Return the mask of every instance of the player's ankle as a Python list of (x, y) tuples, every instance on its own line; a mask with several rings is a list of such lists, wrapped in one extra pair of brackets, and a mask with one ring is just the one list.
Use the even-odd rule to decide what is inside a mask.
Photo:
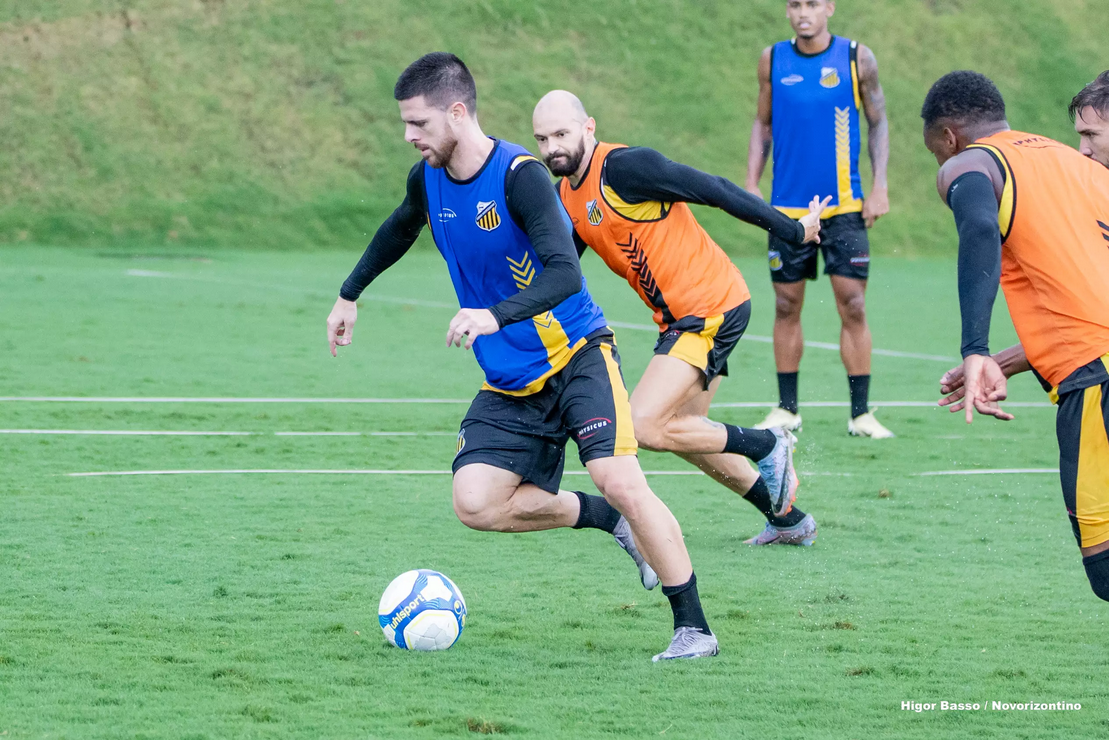
[(663, 586), (662, 591), (667, 597), (670, 603), (674, 617), (674, 626), (676, 630), (680, 627), (692, 627), (706, 634), (712, 634), (704, 614), (697, 588), (696, 575), (692, 571), (690, 577), (685, 583), (674, 586)]

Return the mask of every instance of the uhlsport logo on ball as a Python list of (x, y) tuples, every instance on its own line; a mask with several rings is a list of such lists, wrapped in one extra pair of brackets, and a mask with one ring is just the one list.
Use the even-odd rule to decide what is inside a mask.
[(379, 603), (379, 623), (387, 640), (393, 645), (403, 649), (424, 651), (445, 650), (457, 641), (465, 625), (467, 611), (465, 601), (457, 586), (446, 576), (434, 570), (421, 569), (406, 572), (394, 579), (385, 590)]

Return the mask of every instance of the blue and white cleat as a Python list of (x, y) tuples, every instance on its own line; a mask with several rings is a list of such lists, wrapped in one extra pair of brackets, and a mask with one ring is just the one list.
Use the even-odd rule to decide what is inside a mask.
[(639, 552), (635, 544), (630, 525), (622, 514), (614, 530), (613, 536), (619, 546), (628, 553), (638, 567), (642, 584), (645, 589), (652, 590), (659, 584), (658, 576), (652, 568), (645, 560)]
[(776, 436), (776, 443), (771, 453), (757, 463), (759, 471), (769, 491), (773, 508), (773, 516), (780, 517), (785, 515), (791, 508), (796, 498), (796, 491), (799, 485), (797, 475), (793, 465), (792, 457), (796, 439), (792, 433), (784, 429), (777, 427), (769, 430)]
[(719, 652), (718, 640), (712, 633), (707, 634), (695, 628), (687, 626), (681, 626), (676, 629), (672, 640), (667, 650), (654, 656), (652, 662), (677, 659), (690, 659), (716, 656)]
[(762, 532), (755, 537), (745, 540), (745, 544), (758, 546), (769, 545), (788, 545), (811, 546), (817, 538), (817, 525), (812, 515), (807, 514), (801, 521), (790, 527), (777, 527), (768, 522)]

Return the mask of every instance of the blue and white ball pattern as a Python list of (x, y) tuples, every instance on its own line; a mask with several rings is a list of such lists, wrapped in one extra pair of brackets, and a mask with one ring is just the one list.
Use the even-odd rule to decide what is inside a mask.
[(403, 649), (425, 651), (444, 650), (451, 647), (458, 639), (465, 625), (467, 611), (465, 601), (457, 586), (446, 576), (434, 570), (422, 569), (406, 572), (394, 579), (385, 590), (379, 604), (379, 623), (387, 640), (395, 646)]

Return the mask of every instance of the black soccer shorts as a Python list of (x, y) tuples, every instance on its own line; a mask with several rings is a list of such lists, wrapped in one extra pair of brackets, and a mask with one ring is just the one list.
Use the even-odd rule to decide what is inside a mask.
[(1063, 497), (1077, 544), (1083, 548), (1099, 544), (1110, 538), (1110, 498), (1107, 491), (1110, 486), (1110, 446), (1108, 436), (1107, 360), (1105, 356), (1077, 370), (1049, 394), (1057, 403), (1057, 433), (1060, 455), (1060, 475)]
[(715, 377), (728, 375), (727, 359), (747, 328), (751, 311), (751, 301), (747, 300), (738, 306), (722, 314), (707, 318), (685, 317), (670, 324), (667, 330), (661, 333), (655, 345), (654, 353), (671, 356), (683, 360), (702, 371), (706, 390)]
[(869, 272), (869, 240), (862, 214), (857, 212), (837, 215), (821, 221), (820, 244), (809, 243), (801, 245), (787, 242), (769, 233), (768, 254), (772, 283), (790, 283), (817, 279), (817, 253), (820, 248), (824, 263), (824, 274), (867, 280)]
[(637, 453), (628, 394), (621, 374), (619, 358), (612, 333), (604, 330), (591, 335), (563, 369), (548, 378), (542, 391), (521, 397), (490, 390), (479, 391), (461, 424), (457, 452), (452, 465), (452, 473), (469, 464), (483, 463), (519, 474), (523, 480), (552, 493), (558, 492), (563, 472), (567, 440), (573, 438), (577, 444), (581, 463), (596, 459)]

